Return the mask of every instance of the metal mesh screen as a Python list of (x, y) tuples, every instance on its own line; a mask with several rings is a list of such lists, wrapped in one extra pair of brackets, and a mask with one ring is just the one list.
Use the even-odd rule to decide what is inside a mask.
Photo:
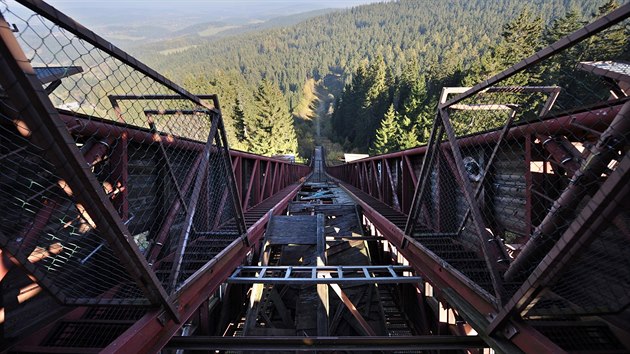
[[(532, 318), (543, 318), (547, 316), (583, 316), (622, 313), (630, 302), (630, 261), (628, 257), (630, 247), (627, 243), (627, 235), (628, 215), (621, 215), (614, 218), (615, 225), (607, 228), (592, 241), (570, 265), (563, 270), (549, 286), (545, 293), (525, 315)], [(618, 226), (626, 229), (622, 231)]]
[[(436, 112), (435, 122), (428, 144), (411, 149), (367, 158), (327, 169), (329, 173), (394, 209), (410, 215), (404, 229), (407, 238), (400, 249), (408, 247), (411, 260), (434, 286), (454, 289), (461, 294), (474, 290), (477, 297), (467, 296), (466, 303), (452, 304), (463, 313), (488, 316), (491, 325), (479, 327), (490, 335), (505, 335), (525, 351), (543, 351), (532, 344), (542, 338), (549, 351), (568, 350), (623, 350), (619, 339), (627, 334), (629, 312), (630, 268), (627, 243), (630, 230), (628, 222), (630, 157), (628, 150), (630, 143), (630, 53), (628, 49), (629, 4), (610, 11), (615, 5), (610, 1), (605, 7), (609, 13), (584, 26), (578, 21), (567, 27), (573, 13), (550, 24), (540, 39), (550, 45), (539, 50), (531, 47), (529, 57), (515, 58), (508, 65), (505, 52), (491, 52), (464, 82), (476, 75), (482, 78), (474, 87), (448, 87), (443, 89)], [(517, 24), (503, 34), (512, 37), (501, 44), (500, 50), (518, 52), (517, 43), (522, 39)], [(400, 228), (390, 209), (381, 208), (383, 217)], [(374, 163), (388, 161), (391, 171), (374, 171)], [(399, 234), (386, 226), (380, 232), (395, 241)], [(527, 335), (518, 323), (533, 326), (535, 335)], [(484, 302), (496, 309), (488, 315)]]
[[(623, 47), (598, 53), (586, 47), (609, 45), (607, 34), (628, 24), (624, 21), (600, 34), (589, 37), (520, 70), (516, 67), (506, 70), (505, 75), (474, 93), (458, 96), (470, 88), (445, 88), (430, 143), (425, 155), (415, 204), (411, 214), (408, 233), (482, 288), (506, 300), (516, 292), (536, 268), (543, 269), (550, 252), (571, 226), (581, 222), (578, 215), (596, 211), (591, 207), (594, 196), (610, 175), (626, 173), (617, 169), (628, 148), (629, 127), (627, 93), (630, 80), (625, 62), (628, 58)], [(621, 239), (627, 239), (627, 212), (621, 209), (616, 216), (610, 216), (612, 223), (596, 237), (584, 236), (585, 244), (579, 254), (572, 258), (571, 265), (557, 274), (543, 296), (529, 311), (530, 316), (619, 313), (630, 303), (626, 295), (630, 285), (626, 250)], [(591, 53), (593, 61), (576, 62), (580, 50)]]
[[(3, 47), (16, 58), (23, 53), (29, 63), (22, 63), (8, 55), (4, 60), (14, 66), (14, 73), (6, 70), (0, 86), (0, 203), (6, 211), (0, 215), (0, 250), (10, 272), (3, 280), (4, 292), (17, 294), (17, 303), (5, 304), (7, 320), (48, 304), (35, 297), (44, 288), (61, 304), (134, 305), (167, 301), (165, 291), (174, 292), (198, 270), (245, 231), (228, 149), (216, 96), (204, 96), (212, 103), (203, 102), (45, 4), (36, 13), (14, 2), (3, 0), (0, 4)], [(52, 120), (55, 126), (31, 124), (36, 114), (43, 121)], [(37, 78), (36, 85), (25, 82), (31, 67)], [(50, 131), (66, 141), (43, 140)], [(49, 109), (50, 115), (37, 111), (37, 106)], [(70, 145), (69, 151), (58, 147), (64, 144)], [(67, 152), (61, 156), (56, 153), (60, 149)], [(19, 96), (24, 91), (29, 97)]]

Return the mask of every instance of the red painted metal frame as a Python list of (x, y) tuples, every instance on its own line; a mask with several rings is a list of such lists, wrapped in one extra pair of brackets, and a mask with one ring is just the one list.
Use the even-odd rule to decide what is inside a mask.
[[(268, 164), (276, 176), (273, 180), (272, 187), (267, 187), (265, 194), (266, 198), (307, 174), (310, 170), (308, 166), (297, 164), (284, 160), (261, 156), (236, 150), (229, 150), (232, 161), (232, 166), (237, 183), (237, 189), (241, 198), (243, 210), (247, 211), (264, 200), (262, 192), (265, 188), (259, 176), (265, 173), (265, 167), (260, 166)], [(149, 144), (154, 142), (152, 132), (147, 128), (132, 128), (123, 126), (119, 123), (64, 111), (60, 111), (60, 117), (73, 134), (103, 138), (111, 136), (126, 136), (129, 142), (133, 142), (141, 144)], [(166, 139), (166, 135), (160, 134), (163, 138), (161, 143), (172, 148), (202, 152), (204, 147), (203, 143), (187, 139), (175, 138)], [(248, 164), (255, 165), (248, 177), (244, 173)], [(244, 190), (242, 181), (247, 178), (247, 186)]]
[[(189, 318), (199, 306), (201, 299), (207, 299), (243, 260), (252, 247), (247, 245), (255, 245), (264, 232), (269, 214), (279, 215), (300, 188), (294, 185), (287, 195), (263, 217), (247, 230), (247, 244), (238, 239), (199, 271), (198, 278), (183, 287), (170, 301), (178, 304), (178, 315), (183, 319)], [(298, 180), (306, 176), (310, 170), (308, 166), (294, 164), (288, 161), (269, 158), (239, 151), (231, 150), (232, 167), (238, 182), (245, 179), (243, 164), (259, 165), (259, 170), (250, 173), (248, 185), (252, 188), (255, 184), (257, 175), (263, 172), (270, 174), (272, 169), (274, 178), (265, 185), (258, 185), (257, 188), (268, 189), (264, 194), (259, 192), (254, 200), (256, 205), (263, 201), (263, 197), (269, 197), (282, 191)], [(150, 312), (107, 348), (105, 352), (142, 352), (145, 344), (147, 352), (153, 352), (166, 343), (170, 335), (174, 335), (182, 323), (167, 319), (162, 310), (157, 309)], [(78, 130), (83, 134), (90, 133), (97, 137), (119, 133), (124, 134), (133, 142), (143, 144), (153, 144), (150, 132), (143, 128), (122, 128), (115, 122), (107, 121), (85, 116), (71, 116), (61, 113), (61, 120), (67, 125), (89, 127), (88, 131)], [(205, 144), (186, 140), (163, 140), (172, 147), (199, 152), (199, 156), (195, 161), (182, 187), (184, 194), (190, 188), (197, 168), (201, 161), (201, 152)], [(176, 199), (168, 212), (174, 216), (179, 208), (180, 200)], [(159, 252), (159, 248), (151, 249), (148, 259), (153, 261)], [(238, 192), (242, 195), (243, 183), (237, 183)], [(169, 221), (167, 220), (161, 228), (167, 232)], [(142, 338), (149, 338), (149, 343), (143, 342)], [(147, 336), (147, 334), (156, 332), (155, 336)], [(170, 332), (169, 336), (163, 335)]]
[(570, 266), (570, 260), (579, 254), (583, 247), (599, 236), (601, 231), (607, 227), (609, 222), (622, 210), (627, 210), (629, 204), (628, 195), (630, 195), (630, 153), (627, 153), (613, 173), (591, 199), (558, 242), (510, 300), (502, 309), (486, 330), (492, 333), (512, 315), (518, 315), (540, 295), (545, 286), (549, 284), (565, 267)]
[[(378, 185), (378, 191), (372, 186), (377, 186), (376, 180), (380, 180), (378, 173), (368, 172), (377, 161), (387, 161), (391, 167), (397, 163), (401, 168), (401, 174), (411, 177), (412, 183), (406, 183), (398, 184), (397, 195), (408, 196), (413, 196), (418, 182), (418, 171), (426, 153), (428, 145), (393, 153), (380, 155), (359, 160), (337, 166), (327, 167), (327, 171), (330, 175), (356, 187), (393, 208), (397, 208), (391, 198), (382, 200), (380, 196), (384, 195), (383, 184)], [(619, 102), (609, 106), (576, 113), (568, 114), (525, 125), (514, 125), (505, 136), (505, 141), (525, 139), (529, 136), (537, 134), (552, 135), (566, 133), (581, 134), (584, 130), (573, 123), (577, 122), (583, 126), (598, 129), (610, 124), (621, 108), (624, 102)], [(495, 142), (501, 137), (501, 129), (476, 135), (458, 138), (458, 145), (462, 147)], [(401, 210), (405, 215), (409, 213), (411, 202), (407, 199), (401, 206)], [(444, 148), (449, 143), (443, 143)]]
[[(62, 174), (77, 193), (77, 200), (86, 200), (84, 204), (99, 225), (110, 225), (105, 230), (106, 235), (124, 263), (129, 264), (127, 268), (153, 302), (165, 306), (150, 313), (123, 336), (137, 348), (142, 341), (137, 338), (166, 341), (170, 337), (157, 335), (147, 337), (147, 332), (135, 332), (134, 328), (145, 325), (150, 327), (157, 324), (161, 333), (174, 333), (181, 325), (180, 318), (188, 318), (245, 257), (251, 246), (263, 234), (266, 217), (249, 229), (247, 235), (250, 243), (236, 241), (195, 274), (195, 280), (187, 283), (177, 292), (176, 297), (168, 298), (155, 276), (146, 265), (139, 252), (129, 240), (129, 233), (121, 222), (128, 217), (128, 202), (125, 194), (114, 203), (114, 208), (108, 207), (104, 197), (89, 169), (82, 156), (78, 155), (72, 136), (106, 139), (107, 144), (114, 147), (110, 153), (110, 157), (117, 167), (112, 173), (115, 183), (126, 184), (128, 174), (127, 153), (126, 145), (130, 143), (153, 144), (155, 136), (151, 130), (126, 125), (121, 123), (54, 109), (34, 76), (33, 71), (17, 44), (9, 26), (2, 26), (3, 37), (2, 44), (12, 44), (2, 47), (4, 61), (2, 67), (7, 69), (3, 76), (7, 83), (3, 85), (12, 98), (21, 105), (24, 120), (38, 129), (32, 132), (38, 143), (49, 142), (51, 161), (63, 160), (65, 168)], [(43, 2), (26, 0), (21, 3), (102, 50), (179, 94), (176, 98), (189, 100), (208, 109), (215, 114), (220, 114), (218, 102), (215, 98), (214, 107), (186, 91), (136, 60)], [(280, 213), (300, 187), (290, 185), (307, 174), (310, 169), (306, 166), (231, 150), (230, 156), (234, 171), (244, 172), (241, 164), (256, 161), (264, 161), (268, 174), (272, 169), (277, 179), (262, 186), (262, 191), (254, 199), (252, 205), (258, 204), (268, 197), (280, 191), (290, 193), (269, 213)], [(178, 138), (166, 139), (164, 134), (159, 134), (163, 144), (170, 147), (202, 153), (205, 144), (191, 140)], [(89, 151), (88, 161), (97, 161), (108, 148), (104, 145), (97, 145), (98, 151)], [(114, 351), (137, 352), (136, 350), (125, 351), (116, 345), (107, 348)], [(239, 183), (238, 194), (248, 192)], [(42, 278), (38, 272), (34, 272), (37, 277)], [(240, 174), (238, 182), (244, 178)], [(122, 241), (118, 236), (127, 238)], [(41, 219), (47, 217), (45, 212)]]
[[(233, 168), (235, 172), (237, 181), (237, 185), (242, 202), (243, 210), (246, 211), (251, 209), (290, 184), (307, 175), (311, 169), (308, 166), (296, 164), (283, 160), (260, 156), (240, 151), (231, 150)], [(251, 166), (249, 173), (245, 173), (248, 169), (247, 166)], [(244, 190), (241, 189), (244, 184), (248, 187)]]
[(32, 144), (40, 146), (49, 160), (57, 166), (64, 166), (57, 171), (75, 193), (76, 200), (80, 202), (96, 224), (101, 226), (99, 230), (120, 258), (151, 302), (162, 305), (169, 310), (170, 314), (176, 316), (172, 303), (168, 301), (166, 293), (155, 275), (149, 268), (137, 246), (129, 241), (131, 237), (129, 231), (110, 204), (104, 201), (108, 199), (98, 182), (76, 147), (73, 140), (60, 122), (58, 113), (41, 87), (33, 69), (6, 22), (2, 19), (4, 23), (0, 28), (0, 50), (2, 54), (2, 84), (26, 125), (38, 129), (31, 130), (29, 138)]
[[(410, 238), (366, 203), (359, 202), (366, 216), (374, 223), (377, 228), (410, 262), (436, 289), (450, 288), (462, 296), (472, 309), (480, 314), (500, 313), (501, 308), (491, 298), (482, 296), (480, 290), (456, 270), (446, 265), (428, 249)], [(400, 164), (403, 183), (398, 185), (401, 196), (414, 195), (418, 182), (418, 177), (415, 171), (419, 170), (427, 150), (427, 145), (414, 149), (367, 158), (340, 166), (330, 167), (327, 170), (330, 174), (347, 183), (380, 200), (384, 192), (370, 188), (377, 183), (370, 179), (379, 177), (367, 172), (375, 163), (387, 161), (390, 166)], [(584, 132), (573, 123), (577, 122), (582, 126), (600, 129), (611, 123), (623, 105), (622, 101), (611, 106), (557, 117), (527, 125), (517, 125), (510, 128), (504, 138), (508, 141), (513, 140), (523, 140), (531, 145), (534, 136), (538, 134), (550, 135), (571, 133), (578, 134)], [(518, 333), (509, 340), (524, 350), (538, 352), (562, 352), (556, 345), (517, 317), (512, 317), (513, 311), (508, 314), (504, 313), (500, 322), (495, 323), (490, 328), (490, 322), (483, 322), (477, 330), (489, 335), (495, 331), (509, 327), (516, 328)], [(458, 139), (458, 146), (468, 146), (493, 142), (500, 138), (502, 132), (498, 130)], [(401, 208), (403, 212), (408, 213), (412, 203), (403, 199)], [(392, 199), (382, 198), (383, 202), (393, 208), (397, 208)], [(530, 162), (531, 146), (525, 152)]]
[[(452, 289), (461, 296), (464, 306), (468, 306), (467, 314), (476, 313), (483, 319), (488, 314), (500, 313), (501, 307), (489, 296), (483, 296), (484, 292), (459, 272), (446, 264), (429, 250), (411, 238), (366, 203), (359, 201), (365, 215), (375, 226), (410, 262), (436, 289), (441, 289), (442, 295), (449, 300), (444, 289)], [(414, 149), (367, 158), (340, 166), (328, 167), (327, 172), (396, 209), (393, 198), (381, 198), (387, 193), (372, 187), (388, 188), (390, 183), (376, 184), (391, 176), (382, 177), (370, 170), (379, 162), (384, 166), (384, 160), (391, 166), (400, 164), (403, 183), (397, 186), (401, 195), (414, 195), (419, 179), (415, 171), (420, 170), (420, 166), (426, 154), (427, 145)], [(547, 136), (560, 135), (569, 133), (577, 135), (583, 134), (584, 130), (578, 127), (575, 122), (584, 127), (600, 130), (610, 124), (625, 102), (619, 101), (610, 106), (565, 115), (526, 125), (517, 125), (510, 128), (503, 138), (508, 141), (524, 141), (530, 144), (526, 152), (527, 162), (531, 161), (531, 146), (534, 135), (543, 134)], [(558, 346), (516, 316), (511, 311), (503, 315), (501, 321), (490, 326), (490, 320), (477, 321), (476, 326), (477, 331), (489, 337), (502, 338), (502, 331), (508, 328), (516, 329), (516, 334), (510, 337), (510, 341), (525, 351), (538, 352), (563, 352)], [(501, 136), (501, 131), (497, 130), (472, 136), (457, 139), (459, 147), (496, 142)], [(407, 214), (410, 206), (408, 201), (403, 201), (400, 209)], [(447, 143), (443, 143), (441, 148), (446, 148)], [(405, 175), (409, 176), (405, 184)], [(415, 183), (409, 184), (410, 178)]]
[[(452, 289), (470, 304), (479, 317), (484, 317), (488, 314), (496, 313), (498, 306), (489, 294), (483, 296), (484, 291), (458, 271), (446, 264), (432, 252), (419, 243), (408, 236), (371, 206), (356, 196), (353, 192), (344, 182), (337, 180), (345, 191), (350, 194), (361, 207), (364, 215), (368, 218), (385, 238), (396, 247), (401, 254), (409, 261), (411, 266), (438, 291), (445, 289)], [(522, 321), (510, 323), (517, 329), (517, 333), (509, 340), (526, 352), (547, 353), (560, 353), (564, 352), (561, 348)], [(475, 328), (479, 333), (485, 333), (485, 327), (490, 323), (486, 321)], [(402, 248), (403, 240), (407, 245)]]
[[(233, 272), (235, 268), (243, 262), (248, 253), (252, 248), (240, 240), (236, 240), (220, 253), (211, 261), (196, 273), (196, 280), (183, 286), (171, 300), (178, 304), (179, 317), (184, 321), (190, 318), (210, 295), (215, 292), (218, 288)], [(154, 353), (159, 351), (177, 332), (182, 325), (164, 317), (161, 310), (157, 309), (149, 312), (107, 347), (101, 353)], [(288, 187), (286, 196), (255, 224), (248, 228), (247, 235), (250, 245), (255, 245), (263, 235), (270, 214), (277, 215), (281, 214), (300, 189), (302, 184), (295, 184)]]

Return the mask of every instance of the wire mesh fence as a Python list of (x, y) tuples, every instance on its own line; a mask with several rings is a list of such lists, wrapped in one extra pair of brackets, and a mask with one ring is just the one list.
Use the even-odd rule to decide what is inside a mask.
[[(488, 271), (498, 270), (504, 284), (498, 284), (497, 294), (512, 295), (537, 267), (544, 267), (543, 259), (586, 207), (594, 193), (616, 169), (628, 145), (625, 112), (618, 112), (626, 103), (625, 57), (623, 48), (606, 52), (608, 56), (592, 58), (600, 62), (569, 63), (567, 59), (576, 58), (574, 51), (584, 45), (604, 45), (605, 35), (593, 35), (507, 78), (494, 82), (493, 86), (450, 104), (442, 105), (435, 134), (438, 143), (428, 149), (427, 158), (435, 151), (434, 165), (429, 164), (432, 195), (421, 196), (416, 215), (412, 215), (417, 224), (426, 225), (426, 220), (442, 221), (438, 205), (446, 204), (452, 212), (445, 211), (446, 225), (430, 225), (433, 232), (454, 231), (457, 242), (476, 245), (471, 250), (483, 249)], [(605, 247), (598, 248), (600, 252), (590, 251), (592, 246), (587, 246), (579, 258), (572, 259), (575, 264), (555, 286), (562, 295), (552, 291), (550, 296), (551, 307), (557, 310), (559, 301), (565, 303), (563, 314), (593, 313), (593, 307), (606, 310), (605, 304), (613, 305), (607, 311), (618, 311), (628, 303), (625, 299), (604, 294), (622, 293), (628, 290), (627, 267), (609, 257), (601, 257)], [(485, 242), (494, 244), (511, 243), (521, 251), (513, 260), (493, 254), (490, 249), (481, 247)], [(600, 241), (607, 239), (606, 234), (619, 235), (618, 222), (602, 232)], [(587, 268), (591, 276), (569, 276), (574, 270)], [(455, 267), (468, 275), (471, 261)], [(606, 280), (604, 274), (615, 270), (617, 275)], [(620, 30), (626, 23), (622, 23), (607, 31)], [(426, 212), (423, 219), (417, 218), (432, 207), (435, 215)], [(473, 214), (471, 208), (479, 211), (478, 221)], [(501, 86), (519, 81), (520, 86)], [(464, 193), (453, 193), (452, 186)], [(444, 159), (446, 168), (439, 165)], [(544, 301), (536, 307), (545, 307)]]
[(62, 304), (137, 305), (168, 303), (166, 292), (175, 292), (211, 259), (245, 232), (241, 209), (216, 96), (194, 96), (47, 5), (28, 1), (2, 1), (0, 24), (3, 54), (0, 86), (0, 202), (6, 212), (0, 215), (0, 247), (6, 273), (2, 282), (5, 293), (15, 294), (15, 298), (2, 306), (5, 335), (21, 332), (19, 317), (49, 307), (51, 297)]
[[(402, 173), (391, 174), (397, 181), (391, 185), (403, 206), (396, 206), (393, 199), (381, 198), (376, 184), (383, 179), (383, 171), (365, 173), (366, 161), (328, 169), (332, 174), (351, 183), (396, 209), (405, 210), (404, 195), (415, 192), (405, 233), (478, 285), (478, 290), (504, 304), (525, 295), (527, 287), (534, 287), (543, 295), (532, 297), (518, 308), (526, 318), (621, 314), (627, 311), (630, 284), (627, 246), (620, 240), (628, 238), (627, 205), (624, 194), (606, 193), (616, 180), (628, 175), (621, 162), (627, 157), (630, 119), (628, 97), (630, 57), (626, 42), (617, 38), (627, 38), (628, 5), (578, 30), (545, 49), (472, 88), (444, 88), (429, 145), (403, 152), (371, 158), (374, 162), (383, 159), (401, 166)], [(419, 180), (410, 188), (404, 180), (406, 173), (415, 173)], [(609, 221), (586, 231), (589, 222), (603, 218)], [(605, 204), (615, 204), (616, 208), (604, 211)]]
[[(568, 237), (569, 226), (580, 222), (579, 214), (588, 215), (593, 196), (610, 175), (626, 173), (616, 169), (628, 148), (626, 88), (628, 80), (625, 48), (610, 48), (607, 34), (625, 28), (627, 20), (598, 34), (594, 34), (534, 64), (527, 65), (521, 72), (507, 70), (510, 76), (496, 81), (474, 94), (442, 104), (435, 131), (436, 144), (429, 147), (425, 159), (430, 193), (421, 194), (412, 218), (414, 227), (430, 235), (441, 233), (451, 235), (458, 244), (485, 257), (487, 271), (498, 270), (502, 284), (497, 283), (499, 296), (511, 296), (537, 268), (544, 269), (551, 250), (562, 237)], [(630, 286), (627, 275), (630, 269), (619, 257), (626, 252), (615, 237), (627, 237), (627, 223), (624, 219), (625, 211), (617, 209), (616, 221), (599, 231), (596, 242), (591, 243), (593, 236), (584, 236), (585, 244), (579, 255), (571, 259), (571, 265), (557, 275), (546, 293), (526, 316), (617, 313), (630, 303), (625, 296)], [(513, 244), (514, 260), (483, 247), (484, 243)], [(476, 262), (455, 262), (455, 267), (487, 290), (486, 283), (478, 281), (470, 271)], [(575, 54), (584, 51), (594, 54), (593, 61), (572, 62), (583, 56)], [(586, 49), (598, 46), (610, 49), (595, 53)], [(477, 209), (479, 213), (476, 221), (472, 210)]]

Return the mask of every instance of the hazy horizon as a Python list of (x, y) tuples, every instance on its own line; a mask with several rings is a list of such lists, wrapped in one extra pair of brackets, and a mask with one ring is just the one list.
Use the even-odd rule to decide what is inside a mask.
[(266, 1), (244, 0), (185, 0), (179, 1), (155, 0), (137, 0), (129, 1), (121, 0), (99, 1), (71, 0), (49, 0), (48, 3), (84, 25), (93, 26), (109, 25), (119, 23), (129, 24), (129, 19), (141, 22), (152, 19), (159, 21), (171, 21), (176, 25), (180, 20), (187, 25), (196, 24), (190, 22), (228, 21), (245, 22), (249, 20), (266, 20), (271, 18), (330, 8), (347, 8), (372, 3), (381, 2), (376, 0), (323, 0), (319, 1), (307, 0), (270, 0)]

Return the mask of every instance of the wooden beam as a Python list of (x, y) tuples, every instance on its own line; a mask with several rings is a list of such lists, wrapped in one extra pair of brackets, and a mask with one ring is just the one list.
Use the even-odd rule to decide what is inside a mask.
[[(317, 308), (317, 336), (329, 336), (329, 324), (328, 324), (330, 308), (328, 288), (326, 284), (317, 284), (316, 287), (319, 300)], [(327, 264), (325, 231), (325, 221), (324, 214), (318, 212), (317, 217), (317, 266), (324, 266)]]
[(269, 298), (278, 312), (280, 316), (285, 327), (290, 328), (294, 328), (294, 323), (289, 315), (289, 311), (285, 305), (284, 302), (275, 287), (272, 287), (268, 290), (269, 294)]
[(330, 286), (339, 297), (350, 312), (360, 325), (364, 335), (371, 336), (376, 336), (376, 333), (365, 319), (361, 314), (353, 303), (350, 299), (340, 287), (338, 284), (330, 284)]

